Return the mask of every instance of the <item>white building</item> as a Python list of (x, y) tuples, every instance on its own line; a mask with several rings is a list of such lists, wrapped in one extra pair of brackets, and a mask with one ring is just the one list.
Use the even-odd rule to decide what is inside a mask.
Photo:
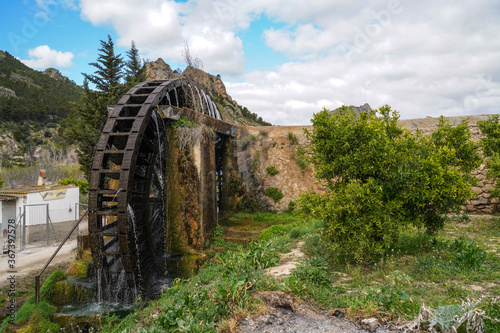
[[(56, 185), (52, 186), (34, 186), (20, 187), (12, 189), (0, 189), (0, 199), (1, 207), (0, 211), (1, 231), (0, 237), (5, 238), (8, 233), (8, 228), (9, 221), (14, 221), (22, 226), (27, 226), (22, 230), (26, 230), (26, 242), (30, 243), (47, 239), (46, 238), (47, 225), (49, 228), (49, 237), (52, 241), (56, 239), (61, 240), (74, 224), (79, 207), (79, 188), (75, 186), (69, 186)], [(17, 236), (21, 235), (19, 225), (17, 226)]]

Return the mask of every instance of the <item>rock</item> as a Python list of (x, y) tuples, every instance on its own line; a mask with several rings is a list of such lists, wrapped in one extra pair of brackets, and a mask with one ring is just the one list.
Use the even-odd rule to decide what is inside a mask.
[(494, 188), (495, 187), (491, 184), (487, 184), (482, 188), (485, 190), (493, 190)]
[(370, 318), (366, 319), (363, 319), (361, 322), (363, 328), (371, 332), (375, 332), (377, 327), (379, 326), (378, 320), (375, 318)]
[(47, 75), (57, 80), (65, 82), (69, 80), (68, 78), (62, 75), (60, 71), (54, 68), (47, 68), (47, 69), (43, 71), (43, 74)]
[(343, 311), (336, 309), (338, 310), (335, 310), (332, 314), (333, 316), (338, 318), (341, 319), (345, 317), (345, 315)]
[(472, 187), (472, 191), (474, 191), (476, 193), (480, 193), (484, 190), (480, 187), (475, 186), (477, 187)]
[[(372, 109), (368, 103), (365, 103), (364, 105), (357, 107), (352, 105), (348, 107), (350, 109), (351, 107), (358, 116), (362, 113), (360, 112), (370, 112)], [(332, 113), (336, 112), (339, 108), (336, 109), (329, 112)]]
[(468, 205), (467, 205), (466, 209), (468, 210), (466, 211), (473, 212), (476, 210), (476, 209), (474, 205), (470, 204)]
[(488, 199), (484, 198), (485, 197), (481, 197), (478, 199), (478, 203), (481, 204), (488, 204)]
[(222, 81), (219, 76), (215, 76), (205, 72), (202, 70), (189, 66), (183, 71), (182, 75), (198, 83), (210, 92), (214, 92), (226, 98), (230, 98), (226, 91), (225, 85)]
[(163, 58), (159, 58), (153, 62), (149, 62), (146, 66), (147, 80), (167, 80), (181, 77), (180, 75), (173, 72), (170, 66), (164, 62)]
[(17, 98), (15, 91), (11, 89), (1, 86), (0, 87), (0, 97), (10, 97)]

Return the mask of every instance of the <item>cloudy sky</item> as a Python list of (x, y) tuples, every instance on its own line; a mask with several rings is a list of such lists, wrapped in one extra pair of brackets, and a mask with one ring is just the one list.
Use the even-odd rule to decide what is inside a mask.
[(108, 33), (116, 43), (117, 51), (125, 54), (133, 39), (144, 58), (155, 60), (161, 56), (174, 69), (184, 67), (181, 55), (182, 44), (187, 43), (192, 53), (202, 59), (205, 71), (221, 75), (229, 94), (241, 104), (274, 124), (285, 125), (309, 124), (313, 113), (325, 107), (331, 109), (344, 105), (361, 105), (368, 102), (374, 108), (387, 104), (400, 112), (402, 118), (500, 113), (500, 0), (442, 0), (438, 1), (386, 0), (359, 1), (347, 0), (192, 0), (183, 1), (149, 0), (0, 0), (0, 48), (19, 58), (27, 65), (39, 71), (53, 66), (80, 85), (83, 80), (81, 72), (92, 73), (94, 69), (87, 64), (96, 60), (100, 40), (106, 40)]

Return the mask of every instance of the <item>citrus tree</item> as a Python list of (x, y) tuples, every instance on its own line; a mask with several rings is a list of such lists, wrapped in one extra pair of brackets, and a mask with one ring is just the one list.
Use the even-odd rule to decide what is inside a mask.
[(331, 250), (355, 261), (371, 260), (384, 253), (397, 238), (401, 230), (411, 224), (423, 228), (429, 233), (434, 233), (443, 227), (445, 214), (458, 211), (473, 194), (471, 188), (473, 181), (471, 173), (480, 163), (477, 144), (471, 141), (466, 120), (453, 128), (441, 117), (437, 127), (431, 135), (425, 137), (419, 132), (413, 134), (398, 125), (399, 114), (386, 105), (375, 111), (358, 115), (344, 106), (333, 113), (325, 109), (312, 118), (313, 130), (306, 133), (311, 140), (312, 160), (315, 167), (315, 175), (326, 188), (325, 194), (306, 193), (298, 200), (302, 213), (323, 219), (326, 223), (324, 236)]
[(495, 188), (491, 192), (495, 197), (500, 197), (500, 143), (500, 115), (492, 115), (486, 120), (482, 121), (478, 121), (478, 126), (485, 137), (481, 139), (481, 144), (484, 154), (488, 158), (486, 164), (488, 168), (487, 176), (491, 179), (495, 180), (496, 184)]

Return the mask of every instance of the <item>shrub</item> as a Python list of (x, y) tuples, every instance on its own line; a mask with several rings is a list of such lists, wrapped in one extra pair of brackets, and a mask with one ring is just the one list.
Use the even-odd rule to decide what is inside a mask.
[(476, 123), (485, 137), (481, 139), (481, 144), (485, 156), (488, 157), (486, 164), (489, 169), (487, 173), (488, 178), (495, 180), (496, 184), (495, 188), (489, 191), (496, 197), (500, 197), (500, 126), (500, 115), (493, 115), (484, 121), (479, 121)]
[(67, 177), (69, 178), (64, 178), (59, 181), (58, 183), (62, 185), (69, 185), (71, 184), (76, 186), (80, 188), (80, 193), (83, 195), (87, 194), (89, 190), (89, 182), (85, 179), (76, 179), (73, 177)]
[(193, 122), (188, 120), (184, 117), (181, 117), (171, 126), (176, 129), (176, 128), (183, 127), (192, 127), (196, 126), (196, 123)]
[(302, 146), (298, 146), (297, 148), (293, 150), (292, 155), (292, 157), (296, 162), (300, 169), (304, 170), (307, 169), (308, 165), (308, 161), (306, 156), (305, 155), (306, 151)]
[(272, 176), (276, 175), (280, 172), (279, 171), (275, 166), (270, 166), (266, 168), (267, 173)]
[(326, 221), (325, 238), (332, 243), (331, 250), (338, 251), (358, 261), (381, 255), (398, 236), (400, 229), (409, 224), (425, 228), (430, 235), (443, 228), (445, 215), (452, 212), (458, 212), (472, 195), (471, 186), (473, 182), (471, 173), (479, 165), (480, 157), (477, 151), (477, 144), (471, 141), (470, 132), (466, 120), (452, 128), (442, 116), (436, 128), (430, 136), (425, 137), (418, 133), (414, 135), (398, 126), (399, 115), (388, 106), (383, 106), (378, 111), (362, 112), (360, 116), (344, 107), (331, 114), (326, 109), (313, 116), (313, 133), (306, 131), (311, 143), (315, 175), (326, 187), (325, 195), (304, 194), (298, 203), (303, 213)]
[(288, 137), (290, 144), (294, 145), (298, 143), (298, 139), (296, 135), (294, 133), (290, 132), (288, 133)]
[(280, 201), (283, 197), (284, 196), (282, 192), (278, 189), (273, 187), (269, 187), (265, 192), (266, 195), (274, 200), (276, 203)]

